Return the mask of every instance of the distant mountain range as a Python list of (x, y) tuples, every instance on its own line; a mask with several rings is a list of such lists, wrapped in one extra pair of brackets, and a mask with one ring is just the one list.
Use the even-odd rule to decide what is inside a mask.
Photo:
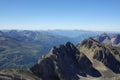
[(111, 45), (107, 45), (103, 43), (97, 41), (92, 38), (87, 38), (89, 39), (86, 39), (76, 46), (70, 42), (68, 42), (65, 44), (58, 47), (56, 47), (54, 46), (50, 51), (50, 52), (38, 60), (38, 63), (36, 64), (28, 70), (4, 70), (0, 71), (0, 79), (7, 80), (7, 79), (11, 80), (16, 79), (21, 80), (19, 79), (28, 80), (119, 80), (120, 78), (120, 49), (119, 47), (115, 47)]
[(103, 43), (114, 46), (120, 46), (120, 34), (115, 33), (117, 34), (113, 33), (115, 34), (110, 34), (104, 33), (102, 34), (94, 37), (95, 41), (96, 40)]
[(97, 33), (97, 34), (102, 32), (96, 32), (98, 31), (94, 32), (90, 31), (78, 30), (49, 30), (45, 31), (41, 31), (44, 32), (54, 35), (59, 35), (67, 37), (72, 37), (70, 38), (79, 37), (77, 36), (88, 34), (86, 35), (90, 34), (88, 35), (93, 35)]
[(93, 31), (95, 32), (91, 31), (77, 30), (49, 30), (47, 31), (42, 31), (42, 32), (56, 36), (61, 36), (68, 37), (70, 42), (75, 43), (73, 44), (77, 44), (85, 39), (89, 38), (90, 37), (95, 36), (102, 33), (102, 32)]
[(58, 46), (58, 45), (66, 43), (67, 41), (74, 42), (72, 43), (76, 44), (82, 41), (82, 40), (94, 35), (98, 34), (98, 33), (86, 31), (70, 30), (55, 30), (41, 31), (37, 31), (21, 30), (23, 31), (15, 30), (6, 30), (2, 31), (4, 30), (0, 31), (0, 70), (3, 69), (15, 68), (18, 69), (26, 69), (30, 68), (33, 64), (37, 63), (37, 61), (43, 54), (47, 54), (52, 47), (54, 46)]

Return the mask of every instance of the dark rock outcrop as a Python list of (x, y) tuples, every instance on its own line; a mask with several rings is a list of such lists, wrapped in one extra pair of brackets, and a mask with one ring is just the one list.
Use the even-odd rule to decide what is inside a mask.
[(72, 43), (68, 42), (67, 41), (66, 45), (60, 45), (60, 47), (58, 48), (54, 47), (49, 54), (45, 56), (40, 60), (38, 64), (34, 65), (31, 69), (31, 70), (34, 74), (38, 76), (44, 80), (49, 80), (47, 79), (52, 80), (78, 80), (81, 78), (77, 75), (83, 76), (86, 77), (84, 76), (90, 75), (94, 77), (98, 77), (102, 75), (97, 71), (97, 70), (92, 67), (92, 63), (91, 62), (84, 54), (79, 52), (77, 49)]

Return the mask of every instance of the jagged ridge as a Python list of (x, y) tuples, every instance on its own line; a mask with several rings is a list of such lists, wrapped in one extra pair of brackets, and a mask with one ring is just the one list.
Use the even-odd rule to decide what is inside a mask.
[(88, 75), (95, 76), (93, 77), (98, 77), (102, 75), (96, 70), (92, 67), (92, 63), (91, 62), (84, 54), (79, 52), (77, 49), (72, 43), (68, 42), (68, 43), (65, 44), (67, 45), (62, 45), (58, 48), (54, 47), (49, 54), (40, 60), (39, 63), (32, 67), (31, 69), (34, 74), (40, 77), (44, 80), (49, 80), (47, 79), (52, 80), (76, 80), (81, 79), (77, 76), (79, 75), (84, 76), (84, 77)]

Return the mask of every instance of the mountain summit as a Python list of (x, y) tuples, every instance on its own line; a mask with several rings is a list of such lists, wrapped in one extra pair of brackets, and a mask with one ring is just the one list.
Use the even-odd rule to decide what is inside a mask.
[(112, 78), (114, 75), (118, 76), (115, 74), (120, 74), (120, 52), (119, 48), (118, 48), (108, 45), (103, 44), (105, 43), (101, 43), (91, 38), (84, 40), (81, 44), (76, 47), (80, 50), (78, 51), (84, 52), (84, 53), (90, 60), (93, 64), (95, 68), (99, 71), (100, 71), (101, 74), (106, 77), (109, 75), (111, 75)]
[(43, 57), (39, 62), (38, 64), (34, 65), (31, 69), (34, 74), (42, 78), (44, 79), (42, 80), (49, 80), (47, 79), (52, 80), (78, 80), (79, 78), (79, 76), (85, 76), (90, 75), (96, 77), (98, 77), (102, 75), (96, 70), (92, 67), (92, 63), (91, 62), (84, 54), (79, 52), (77, 49), (72, 43), (68, 42), (64, 45), (60, 45), (60, 47), (58, 48), (54, 47), (47, 56)]

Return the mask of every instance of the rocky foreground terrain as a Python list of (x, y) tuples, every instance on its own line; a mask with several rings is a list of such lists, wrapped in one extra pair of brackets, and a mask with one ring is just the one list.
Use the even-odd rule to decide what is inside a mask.
[(103, 43), (101, 43), (91, 38), (84, 40), (82, 43), (75, 46), (70, 42), (68, 42), (64, 45), (60, 45), (59, 47), (53, 47), (49, 53), (38, 60), (38, 63), (36, 64), (28, 70), (2, 70), (0, 73), (0, 80), (120, 80), (120, 53), (119, 48), (111, 46), (112, 45), (106, 45)]

